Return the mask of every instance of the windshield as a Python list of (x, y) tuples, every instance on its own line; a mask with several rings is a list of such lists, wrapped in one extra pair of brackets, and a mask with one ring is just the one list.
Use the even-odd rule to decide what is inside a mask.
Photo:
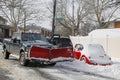
[(48, 42), (46, 38), (42, 35), (38, 33), (22, 33), (22, 41), (32, 41), (39, 40), (43, 41)]
[(105, 53), (105, 52), (102, 46), (100, 45), (95, 44), (97, 45), (94, 44), (89, 44), (88, 48), (88, 52), (89, 51), (91, 55), (98, 55), (98, 56), (106, 54)]

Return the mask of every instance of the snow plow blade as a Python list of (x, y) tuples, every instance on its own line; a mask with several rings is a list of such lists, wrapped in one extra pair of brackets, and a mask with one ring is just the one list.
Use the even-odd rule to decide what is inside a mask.
[(38, 59), (45, 60), (49, 60), (49, 49), (35, 46), (32, 46), (30, 50), (29, 57), (32, 59)]
[(29, 58), (30, 57), (32, 59), (42, 60), (51, 62), (55, 62), (68, 61), (72, 61), (74, 57), (73, 52), (73, 48), (71, 47), (60, 48), (50, 49), (36, 46), (32, 46), (30, 50)]
[(51, 57), (50, 55), (51, 61), (55, 62), (68, 61), (72, 61), (74, 57), (73, 52), (73, 48), (71, 47), (63, 47), (65, 48), (60, 48), (52, 49), (51, 52)]

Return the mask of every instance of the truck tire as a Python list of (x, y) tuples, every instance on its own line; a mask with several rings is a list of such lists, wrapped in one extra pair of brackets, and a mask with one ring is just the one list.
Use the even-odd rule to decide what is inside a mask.
[(25, 58), (25, 53), (23, 52), (20, 53), (19, 61), (20, 65), (25, 66), (27, 66), (29, 62), (30, 61)]
[(5, 59), (9, 59), (9, 57), (10, 53), (5, 49), (3, 54), (4, 58)]

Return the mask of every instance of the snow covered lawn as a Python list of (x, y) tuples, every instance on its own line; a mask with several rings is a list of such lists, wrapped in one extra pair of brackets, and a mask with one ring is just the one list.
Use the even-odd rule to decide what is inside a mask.
[(76, 60), (72, 62), (65, 62), (57, 63), (56, 66), (62, 67), (69, 70), (77, 72), (82, 72), (89, 75), (100, 76), (98, 77), (108, 78), (109, 80), (109, 78), (113, 80), (120, 79), (120, 75), (119, 77), (120, 73), (120, 59), (113, 59), (112, 62), (113, 60), (113, 64), (111, 65), (106, 66), (96, 65), (90, 65), (82, 62), (78, 60)]

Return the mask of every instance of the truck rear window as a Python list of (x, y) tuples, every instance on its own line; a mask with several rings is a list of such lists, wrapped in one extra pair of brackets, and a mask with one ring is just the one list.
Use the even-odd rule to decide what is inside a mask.
[(46, 36), (45, 38), (42, 34), (36, 33), (22, 33), (22, 41), (32, 41), (39, 40), (43, 41), (48, 42), (46, 38)]

